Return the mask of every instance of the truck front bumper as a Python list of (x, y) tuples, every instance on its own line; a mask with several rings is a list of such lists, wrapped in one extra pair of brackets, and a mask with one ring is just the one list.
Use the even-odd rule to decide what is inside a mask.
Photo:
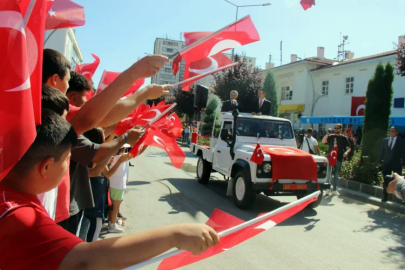
[[(264, 191), (285, 192), (297, 192), (310, 191), (323, 190), (330, 189), (330, 184), (328, 183), (323, 183), (307, 182), (305, 183), (281, 184), (279, 183), (252, 183), (252, 189), (256, 191)], [(302, 185), (306, 185), (306, 189), (302, 189)], [(295, 187), (300, 188), (298, 189), (294, 189)]]

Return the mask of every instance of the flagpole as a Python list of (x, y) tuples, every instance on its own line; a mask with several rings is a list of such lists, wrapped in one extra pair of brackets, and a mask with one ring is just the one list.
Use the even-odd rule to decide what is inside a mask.
[[(321, 191), (317, 191), (302, 198), (270, 212), (266, 214), (250, 220), (246, 222), (223, 231), (218, 233), (219, 237), (223, 237), (252, 225), (256, 223), (264, 220), (268, 218), (298, 205), (308, 200), (316, 198), (320, 195)], [(181, 253), (185, 250), (175, 250), (149, 260), (135, 265), (124, 269), (125, 270), (129, 270), (138, 269), (142, 267), (150, 264), (173, 256)]]
[(240, 63), (233, 63), (222, 67), (205, 73), (192, 77), (180, 82), (173, 84), (173, 87), (175, 87), (184, 83), (201, 78), (206, 76), (217, 72), (226, 69), (233, 67), (238, 65)]
[(24, 25), (26, 26), (28, 22), (31, 15), (33, 9), (37, 0), (31, 0), (27, 8), (24, 18)]

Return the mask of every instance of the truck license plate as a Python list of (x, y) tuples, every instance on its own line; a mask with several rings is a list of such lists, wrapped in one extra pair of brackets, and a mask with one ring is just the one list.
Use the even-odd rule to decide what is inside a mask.
[(298, 185), (294, 184), (284, 184), (283, 186), (283, 190), (305, 190), (307, 189), (307, 185), (305, 184)]

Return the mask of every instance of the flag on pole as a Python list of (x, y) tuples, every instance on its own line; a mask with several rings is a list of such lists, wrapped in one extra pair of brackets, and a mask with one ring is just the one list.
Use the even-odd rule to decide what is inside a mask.
[[(190, 63), (191, 64), (186, 63), (185, 68), (184, 76), (184, 80), (206, 73), (206, 76), (216, 73), (217, 69), (228, 65), (234, 62), (222, 53), (218, 53), (218, 54), (204, 58), (194, 62)], [(190, 87), (192, 83), (200, 79), (201, 78), (189, 81), (183, 84), (182, 89), (186, 91), (190, 91)]]
[(63, 28), (69, 28), (73, 27), (82, 26), (85, 24), (85, 19), (84, 8), (70, 0), (54, 0), (48, 12), (46, 19), (46, 30), (56, 29)]
[[(114, 72), (106, 71), (104, 70), (103, 74), (96, 92), (96, 94), (103, 90), (117, 78), (121, 73), (119, 72)], [(123, 97), (128, 96), (133, 94), (144, 84), (145, 80), (144, 78), (142, 79), (136, 80), (130, 88), (124, 93)]]
[[(35, 122), (40, 123), (41, 93), (42, 63), (42, 47), (47, 0), (20, 0), (11, 0), (9, 1), (0, 1), (0, 60), (0, 98), (0, 181), (21, 158), (33, 142), (36, 135)], [(30, 54), (28, 59), (28, 50)]]
[(198, 40), (182, 49), (174, 60), (172, 67), (175, 75), (179, 69), (179, 64), (182, 58), (187, 63), (191, 63), (227, 50), (254, 42), (259, 41), (260, 39), (259, 35), (249, 15), (221, 29)]
[[(92, 88), (93, 88), (92, 80), (91, 80), (95, 73), (100, 63), (100, 58), (97, 56), (93, 54), (92, 55), (95, 60), (93, 63), (85, 63), (80, 65), (76, 65), (75, 70), (75, 72), (82, 74), (88, 81)], [(86, 99), (89, 100), (94, 94), (95, 93), (91, 90), (89, 91), (88, 91), (86, 95)]]
[(260, 142), (258, 142), (254, 151), (253, 152), (251, 157), (250, 160), (255, 163), (259, 165), (261, 165), (263, 163), (264, 159), (264, 155), (259, 143)]
[(258, 217), (250, 221), (246, 222), (223, 211), (216, 209), (209, 219), (206, 223), (219, 233), (220, 237), (220, 241), (217, 246), (212, 247), (204, 252), (197, 256), (189, 252), (185, 251), (177, 255), (164, 259), (159, 266), (157, 270), (163, 270), (176, 269), (199, 261), (223, 252), (279, 224), (302, 210), (311, 203), (317, 200), (320, 192), (318, 191), (297, 201), (291, 203), (273, 211), (268, 213), (259, 215)]

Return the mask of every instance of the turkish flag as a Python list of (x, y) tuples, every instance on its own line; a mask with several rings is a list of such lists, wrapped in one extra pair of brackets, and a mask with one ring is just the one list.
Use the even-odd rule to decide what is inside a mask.
[[(227, 235), (220, 238), (220, 242), (215, 246), (208, 249), (197, 256), (187, 251), (181, 253), (163, 260), (157, 270), (163, 270), (176, 269), (202, 260), (221, 253), (275, 226), (304, 209), (309, 204), (317, 200), (317, 196), (315, 197), (311, 197), (297, 204), (290, 203), (291, 207), (287, 207), (284, 211), (273, 215), (235, 232)], [(218, 233), (222, 232), (226, 230), (245, 223), (244, 221), (221, 210), (215, 209), (213, 213), (206, 224), (214, 229)], [(259, 217), (264, 215), (262, 213)]]
[(262, 146), (262, 150), (266, 153), (270, 155), (272, 163), (272, 177), (273, 181), (281, 179), (297, 179), (304, 180), (317, 181), (317, 164), (315, 160), (312, 155), (307, 152), (301, 150), (296, 148), (290, 147), (268, 146)]
[(178, 73), (180, 60), (183, 58), (186, 63), (191, 63), (207, 57), (215, 55), (221, 52), (254, 42), (259, 41), (260, 39), (259, 35), (249, 15), (243, 18), (221, 29), (216, 32), (206, 36), (193, 43), (181, 50), (173, 62), (173, 67), (174, 74)]
[(124, 134), (125, 133), (136, 125), (135, 123), (138, 118), (142, 113), (142, 112), (146, 111), (150, 109), (150, 106), (143, 103), (131, 113), (124, 119), (119, 122), (116, 127), (114, 131), (115, 134), (120, 135)]
[(185, 159), (185, 154), (181, 148), (178, 145), (175, 139), (163, 134), (160, 130), (155, 127), (151, 126), (148, 130), (148, 134), (145, 139), (143, 143), (145, 145), (154, 146), (162, 149), (166, 151), (174, 167), (180, 168), (183, 163)]
[(259, 165), (261, 165), (263, 163), (264, 159), (264, 155), (259, 143), (257, 143), (255, 150), (254, 150), (250, 159), (253, 162)]
[(365, 108), (366, 97), (365, 96), (361, 97), (354, 97), (352, 96), (351, 112), (351, 116), (364, 116)]
[[(150, 122), (155, 120), (158, 118), (162, 118), (166, 115), (170, 113), (170, 111), (164, 112), (173, 105), (169, 104), (165, 104), (165, 101), (161, 101), (158, 105), (155, 106), (155, 105), (141, 112), (136, 118), (134, 122), (134, 125), (139, 125), (144, 127), (150, 124)], [(161, 115), (164, 113), (165, 112), (165, 115)]]
[(314, 4), (315, 6), (315, 0), (301, 0), (300, 3), (304, 10), (308, 10), (306, 9), (311, 8)]
[(133, 155), (131, 156), (135, 157), (133, 158), (137, 157), (142, 150), (142, 149), (145, 145), (144, 142), (148, 135), (148, 130), (145, 131), (145, 132), (135, 145), (134, 145), (129, 153)]
[(46, 19), (46, 30), (75, 27), (78, 26), (83, 26), (85, 23), (85, 16), (83, 7), (69, 0), (54, 0), (48, 12)]
[[(103, 90), (110, 84), (121, 74), (120, 72), (116, 72), (104, 71), (98, 87), (96, 93), (96, 94)], [(128, 96), (133, 94), (144, 84), (145, 80), (143, 77), (142, 79), (136, 80), (130, 88), (124, 93), (123, 97)]]
[(22, 16), (27, 18), (27, 23), (25, 27), (27, 49), (29, 53), (28, 64), (30, 75), (30, 81), (35, 121), (36, 125), (41, 125), (41, 104), (42, 82), (43, 47), (44, 39), (44, 32), (46, 13), (49, 1), (45, 0), (37, 0), (31, 9), (27, 9), (32, 0), (20, 0), (19, 5), (21, 10)]
[[(34, 103), (38, 100), (32, 100), (38, 95), (32, 91), (41, 91), (40, 87), (35, 88), (31, 83), (31, 79), (35, 73), (39, 59), (42, 64), (42, 55), (35, 46), (41, 47), (41, 53), (43, 40), (39, 44), (35, 44), (37, 41), (35, 34), (41, 30), (33, 27), (40, 27), (41, 13), (47, 11), (41, 7), (46, 4), (46, 0), (37, 0), (30, 13), (26, 13), (29, 2), (21, 1), (21, 7), (17, 0), (12, 0), (8, 1), (0, 1), (0, 83), (0, 175), (0, 181), (21, 158), (35, 139), (36, 135), (34, 112)], [(24, 14), (28, 20), (26, 27), (24, 24)], [(29, 60), (27, 52), (31, 48)], [(43, 18), (46, 15), (42, 13)], [(33, 23), (32, 19), (37, 21)], [(41, 72), (37, 75), (41, 76)]]
[(329, 161), (329, 165), (332, 167), (335, 166), (336, 162), (337, 162), (337, 158), (338, 148), (336, 145), (330, 152), (328, 156)]
[[(92, 55), (95, 60), (93, 63), (85, 63), (80, 65), (76, 65), (75, 70), (75, 72), (82, 74), (87, 79), (91, 86), (92, 86), (92, 82), (91, 80), (97, 69), (100, 63), (100, 58), (97, 56), (93, 54)], [(88, 91), (86, 95), (87, 100), (89, 100), (94, 94), (95, 93), (91, 90), (92, 91)]]
[[(195, 62), (189, 63), (191, 64), (186, 63), (185, 67), (184, 80), (196, 76), (200, 75), (204, 73), (208, 73), (207, 76), (216, 72), (217, 69), (233, 63), (234, 62), (222, 53), (218, 53), (218, 54), (201, 59)], [(190, 84), (202, 78), (199, 78), (188, 82), (183, 83), (182, 89), (186, 91), (190, 91)]]
[(151, 125), (155, 127), (158, 129), (164, 134), (172, 138), (176, 139), (181, 137), (182, 136), (182, 132), (183, 130), (181, 121), (175, 112), (169, 116), (165, 117), (163, 117)]

